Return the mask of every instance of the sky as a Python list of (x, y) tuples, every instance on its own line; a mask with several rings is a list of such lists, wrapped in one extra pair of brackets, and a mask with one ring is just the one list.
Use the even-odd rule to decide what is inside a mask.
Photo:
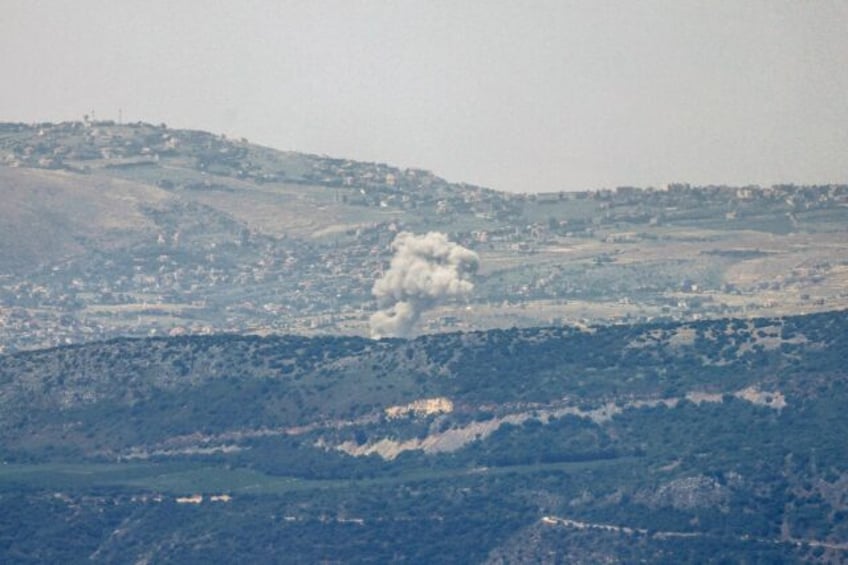
[(29, 122), (78, 120), (93, 111), (97, 119), (151, 122), (224, 134), (277, 148), (426, 169), (448, 179), (517, 193), (638, 186), (660, 187), (669, 182), (740, 185), (848, 183), (848, 1), (733, 0), (439, 1), (293, 0), (218, 2), (203, 0), (56, 0), (0, 0), (0, 121)]

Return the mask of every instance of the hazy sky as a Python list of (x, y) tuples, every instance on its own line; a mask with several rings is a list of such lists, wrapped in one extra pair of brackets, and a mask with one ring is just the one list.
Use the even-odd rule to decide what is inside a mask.
[(672, 181), (712, 184), (848, 182), (848, 3), (844, 1), (714, 0), (578, 1), (336, 1), (82, 0), (66, 1), (0, 0), (0, 121), (73, 121), (94, 110), (99, 119), (139, 120), (222, 133), (279, 148), (424, 168), (447, 178), (515, 192), (612, 187), (619, 185), (657, 186)]

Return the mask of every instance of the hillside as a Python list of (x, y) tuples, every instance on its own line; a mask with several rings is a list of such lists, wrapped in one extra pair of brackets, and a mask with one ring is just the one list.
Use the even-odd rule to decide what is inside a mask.
[(848, 214), (848, 186), (695, 187), (677, 183), (661, 190), (624, 187), (594, 192), (514, 195), (446, 181), (429, 172), (276, 150), (204, 132), (172, 129), (162, 125), (86, 121), (55, 124), (0, 124), (0, 328), (0, 351), (15, 351), (124, 336), (173, 335), (227, 332), (367, 335), (367, 320), (376, 307), (370, 288), (389, 263), (391, 242), (399, 231), (439, 231), (478, 254), (481, 263), (468, 299), (444, 304), (424, 314), (418, 333), (544, 325), (786, 315), (845, 308), (848, 297), (848, 260), (844, 243)]
[(720, 562), (841, 562), (848, 552), (848, 461), (843, 443), (846, 430), (848, 315), (842, 311), (803, 316), (584, 327), (527, 328), (424, 336), (414, 340), (370, 340), (358, 337), (243, 336), (227, 335), (118, 340), (0, 356), (0, 540), (4, 561), (76, 561), (229, 562), (241, 560), (316, 562), (345, 556), (345, 562), (430, 561), (487, 562), (702, 562), (705, 554)]

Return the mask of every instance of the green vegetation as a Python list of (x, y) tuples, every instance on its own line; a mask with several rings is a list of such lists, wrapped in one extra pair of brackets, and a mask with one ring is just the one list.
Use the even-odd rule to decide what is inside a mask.
[[(848, 555), (848, 412), (848, 326), (844, 234), (848, 210), (848, 186), (618, 188), (593, 192), (513, 195), (446, 181), (424, 171), (270, 149), (204, 132), (88, 120), (61, 124), (0, 124), (0, 264), (0, 466), (0, 562), (32, 562), (508, 562), (844, 562)], [(422, 332), (480, 329), (401, 340), (364, 340), (373, 280), (386, 265), (396, 232), (441, 230), (482, 257), (470, 304), (448, 305), (422, 320)]]
[[(560, 561), (646, 560), (658, 562), (724, 561), (775, 562), (843, 560), (848, 542), (848, 453), (844, 448), (848, 375), (844, 372), (848, 318), (843, 311), (796, 317), (577, 328), (534, 328), (427, 336), (410, 341), (337, 338), (206, 336), (112, 341), (0, 357), (0, 556), (14, 562), (148, 559), (160, 562), (259, 560), (264, 561), (537, 561), (553, 555)], [(421, 401), (442, 398), (428, 414)]]

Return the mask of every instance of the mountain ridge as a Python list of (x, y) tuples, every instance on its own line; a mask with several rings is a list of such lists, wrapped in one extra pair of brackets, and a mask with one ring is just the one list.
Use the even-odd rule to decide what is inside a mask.
[[(339, 559), (353, 562), (438, 559), (457, 562), (574, 561), (701, 561), (704, 555), (733, 561), (838, 562), (845, 556), (848, 468), (844, 447), (848, 313), (837, 311), (801, 316), (579, 327), (517, 328), (375, 341), (359, 337), (218, 335), (123, 339), (0, 356), (0, 504), (9, 511), (0, 514), (0, 555), (65, 561), (131, 559), (228, 561), (249, 554), (266, 561)], [(25, 507), (21, 520), (2, 519)]]

